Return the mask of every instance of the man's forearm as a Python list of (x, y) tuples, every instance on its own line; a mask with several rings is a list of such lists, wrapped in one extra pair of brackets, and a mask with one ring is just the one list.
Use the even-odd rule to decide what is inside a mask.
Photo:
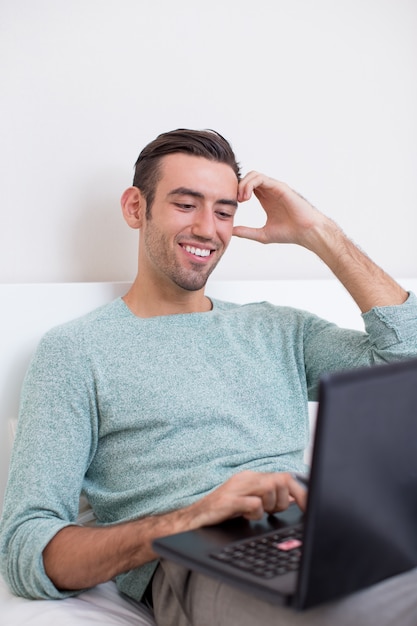
[(267, 219), (265, 225), (260, 228), (241, 226), (234, 227), (233, 235), (265, 243), (292, 243), (303, 246), (318, 255), (347, 289), (362, 311), (365, 312), (376, 306), (386, 306), (402, 304), (407, 298), (408, 294), (390, 277), (354, 245), (337, 225), (314, 207), (304, 198), (284, 183), (277, 181), (257, 172), (250, 172), (240, 181), (238, 198), (240, 202), (248, 201), (254, 192), (265, 211)]
[(393, 279), (364, 254), (353, 242), (349, 240), (340, 228), (331, 219), (327, 219), (317, 228), (312, 230), (309, 237), (308, 248), (316, 253), (326, 264), (349, 292), (363, 313), (376, 306), (386, 306), (402, 304), (408, 298), (408, 293)]
[(61, 590), (77, 590), (87, 588), (109, 580), (122, 573), (138, 567), (156, 558), (152, 548), (152, 541), (156, 538), (217, 523), (241, 515), (249, 519), (259, 519), (265, 512), (272, 513), (286, 509), (291, 500), (295, 499), (300, 508), (305, 509), (306, 499), (306, 489), (288, 473), (261, 473), (250, 471), (245, 471), (234, 475), (222, 485), (198, 501), (182, 509), (162, 515), (100, 528), (69, 526), (57, 533), (44, 550), (43, 555), (45, 571), (56, 587)]
[(57, 533), (46, 547), (43, 553), (44, 568), (48, 576), (56, 587), (61, 590), (75, 590), (88, 588), (112, 579), (119, 574), (138, 567), (156, 558), (151, 546), (153, 539), (180, 531), (190, 526), (189, 515), (189, 508), (159, 516), (103, 527), (68, 526)]

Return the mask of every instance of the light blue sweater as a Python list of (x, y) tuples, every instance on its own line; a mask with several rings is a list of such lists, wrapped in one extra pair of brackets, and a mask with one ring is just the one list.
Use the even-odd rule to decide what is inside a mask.
[[(41, 552), (54, 535), (67, 524), (76, 523), (80, 491), (84, 490), (101, 525), (178, 509), (200, 498), (240, 470), (276, 471), (303, 470), (303, 452), (308, 440), (307, 399), (315, 399), (319, 375), (326, 371), (359, 366), (417, 355), (417, 299), (412, 294), (403, 306), (375, 308), (364, 315), (366, 333), (343, 330), (306, 312), (262, 303), (241, 306), (214, 300), (211, 312), (140, 319), (134, 316), (120, 298), (80, 319), (51, 330), (41, 342), (26, 377), (0, 535), (2, 572), (17, 595), (58, 598), (71, 594), (58, 592), (44, 572)], [(152, 563), (117, 578), (121, 590), (139, 599), (157, 564)]]

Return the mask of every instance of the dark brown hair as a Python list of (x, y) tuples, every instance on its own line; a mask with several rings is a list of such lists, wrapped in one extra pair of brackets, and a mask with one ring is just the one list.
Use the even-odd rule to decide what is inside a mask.
[(235, 173), (238, 180), (240, 180), (240, 168), (230, 144), (225, 138), (215, 131), (209, 129), (203, 131), (184, 129), (179, 129), (161, 134), (144, 148), (136, 161), (133, 185), (139, 188), (147, 201), (146, 217), (149, 218), (157, 184), (161, 177), (160, 159), (169, 154), (184, 153), (201, 157), (229, 165)]

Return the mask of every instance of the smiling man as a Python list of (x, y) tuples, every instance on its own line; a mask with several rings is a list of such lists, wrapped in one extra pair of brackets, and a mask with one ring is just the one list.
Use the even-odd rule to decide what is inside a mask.
[[(234, 216), (237, 208), (238, 182), (236, 172), (228, 164), (209, 160), (204, 157), (181, 153), (175, 153), (164, 157), (158, 168), (159, 180), (154, 192), (151, 205), (146, 198), (146, 193), (136, 186), (127, 189), (122, 196), (122, 206), (125, 219), (131, 227), (140, 229), (139, 260), (139, 274), (125, 301), (132, 306), (148, 306), (155, 295), (159, 311), (162, 297), (168, 311), (178, 306), (180, 298), (184, 303), (184, 312), (209, 310), (212, 304), (204, 295), (203, 289), (209, 276), (216, 266), (232, 238)], [(133, 309), (136, 314), (146, 314), (145, 310)], [(140, 177), (136, 173), (135, 182)], [(139, 159), (137, 167), (142, 165)]]
[[(291, 473), (304, 470), (303, 453), (308, 441), (308, 399), (315, 399), (319, 377), (324, 372), (417, 356), (417, 301), (356, 247), (336, 224), (283, 183), (255, 171), (242, 177), (230, 144), (214, 131), (179, 130), (161, 134), (139, 154), (133, 184), (121, 196), (122, 211), (129, 226), (140, 231), (137, 276), (126, 295), (80, 319), (51, 330), (43, 339), (30, 366), (23, 389), (18, 429), (0, 531), (1, 567), (14, 593), (32, 598), (62, 598), (113, 578), (128, 596), (153, 602), (157, 625), (300, 625), (394, 624), (415, 626), (417, 573), (391, 579), (341, 601), (298, 614), (286, 608), (274, 607), (169, 562), (158, 562), (151, 546), (155, 538), (216, 523), (241, 515), (251, 520), (286, 508), (293, 499), (303, 509), (307, 493)], [(233, 235), (265, 243), (293, 243), (303, 246), (322, 259), (351, 294), (363, 314), (366, 333), (342, 329), (307, 312), (258, 302), (243, 306), (207, 298), (205, 283), (224, 253)], [(233, 225), (238, 202), (248, 201), (254, 194), (265, 211), (265, 225), (258, 229)], [(76, 525), (80, 491), (85, 492), (98, 519), (96, 528)]]

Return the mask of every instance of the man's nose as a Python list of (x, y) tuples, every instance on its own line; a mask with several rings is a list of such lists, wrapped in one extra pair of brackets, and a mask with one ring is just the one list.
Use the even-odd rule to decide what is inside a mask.
[(196, 212), (192, 227), (192, 234), (206, 239), (210, 239), (214, 238), (216, 231), (215, 220), (215, 216), (213, 211), (209, 208), (203, 208)]

